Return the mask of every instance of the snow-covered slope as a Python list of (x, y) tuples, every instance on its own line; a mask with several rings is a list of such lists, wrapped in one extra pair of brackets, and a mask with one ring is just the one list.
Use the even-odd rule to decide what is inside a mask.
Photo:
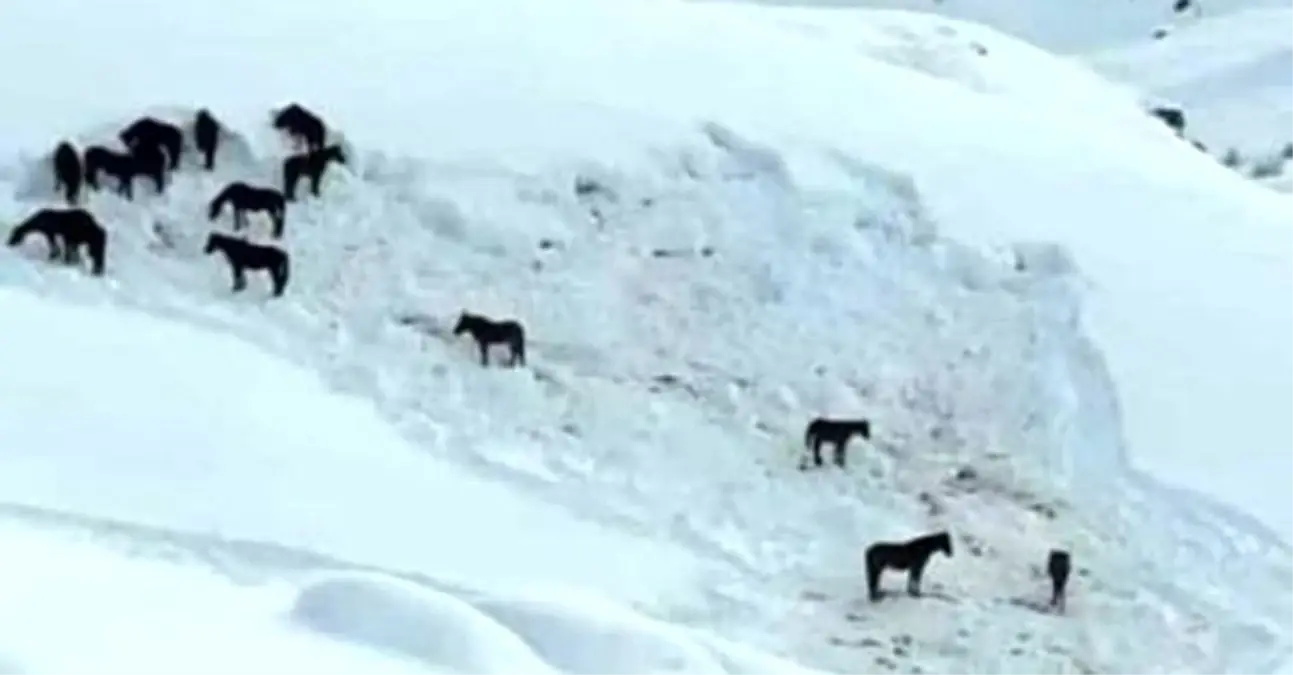
[(737, 2), (761, 5), (856, 9), (896, 9), (932, 13), (951, 18), (984, 24), (1057, 52), (1077, 53), (1099, 48), (1126, 45), (1151, 38), (1156, 29), (1188, 25), (1201, 19), (1252, 8), (1287, 7), (1289, 0), (1194, 0), (1191, 7), (1182, 13), (1174, 12), (1175, 0), (1114, 0), (1097, 4), (1072, 3), (1061, 0), (685, 0), (692, 2)]
[[(13, 101), (4, 121), (5, 219), (11, 222), (50, 198), (47, 153), (60, 137), (102, 141), (145, 110), (183, 121), (205, 104), (236, 132), (236, 147), (212, 177), (186, 167), (168, 195), (127, 203), (100, 193), (88, 205), (112, 232), (106, 279), (49, 267), (37, 242), (0, 258), (0, 282), (94, 304), (128, 305), (240, 336), (320, 373), (330, 385), (370, 399), (403, 437), (431, 455), (638, 537), (667, 541), (694, 561), (685, 590), (659, 579), (589, 577), (588, 584), (646, 613), (840, 670), (1263, 670), (1289, 652), (1289, 547), (1233, 511), (1126, 471), (1128, 460), (1177, 468), (1176, 481), (1213, 486), (1283, 532), (1283, 483), (1252, 485), (1251, 472), (1288, 473), (1289, 354), (1287, 203), (1241, 180), (1170, 136), (1158, 123), (1118, 111), (1075, 115), (1025, 102), (1043, 79), (1012, 65), (1010, 86), (969, 87), (963, 79), (877, 58), (857, 44), (793, 32), (739, 6), (635, 2), (440, 2), (433, 5), (321, 3), (305, 15), (291, 7), (225, 1), (160, 4), (124, 23), (69, 0), (0, 8), (0, 21), (27, 27), (0, 46)], [(257, 277), (249, 294), (230, 297), (224, 263), (200, 255), (206, 202), (227, 180), (271, 180), (284, 150), (267, 126), (268, 108), (294, 99), (320, 111), (356, 151), (354, 165), (329, 177), (324, 197), (291, 208), (286, 232), (296, 274), (285, 298), (266, 300)], [(355, 500), (304, 532), (319, 553), (394, 567), (435, 565), (432, 554), (375, 536), (403, 494), (446, 492), (444, 484), (393, 462), (354, 484)], [(269, 500), (273, 478), (247, 488), (263, 513), (241, 520), (185, 491), (156, 486), (151, 504), (31, 488), (22, 499), (52, 509), (64, 500), (154, 527), (196, 521), (229, 537), (286, 538), (290, 504)], [(957, 556), (930, 566), (927, 599), (870, 605), (859, 599), (859, 550), (874, 539), (907, 537), (943, 526), (956, 533)], [(462, 308), (524, 320), (532, 342), (527, 370), (482, 370), (445, 328)], [(804, 424), (816, 414), (865, 415), (876, 421), (877, 442), (854, 448), (850, 473), (795, 471)], [(1079, 562), (1067, 619), (1032, 611), (1045, 591), (1037, 568), (1051, 546), (1072, 548)], [(130, 497), (145, 457), (129, 472), (74, 466), (57, 471), (113, 482)], [(1246, 447), (1248, 464), (1192, 474), (1182, 456), (1216, 465), (1216, 447)], [(99, 50), (93, 34), (104, 27), (145, 52)], [(62, 61), (21, 60), (63, 34)], [(1084, 80), (1088, 110), (1122, 99)], [(1249, 573), (1233, 575), (1234, 556), (1244, 555)], [(343, 582), (310, 597), (351, 593)]]
[(1293, 4), (1286, 2), (1276, 6), (1249, 9), (1201, 19), (1163, 39), (1106, 50), (1089, 55), (1088, 60), (1112, 78), (1141, 86), (1147, 99), (1158, 98), (1182, 106), (1187, 115), (1187, 135), (1203, 142), (1212, 154), (1220, 158), (1233, 149), (1250, 162), (1276, 156), (1293, 141), (1293, 30)]
[(378, 417), (370, 402), (328, 393), (317, 379), (234, 338), (108, 307), (77, 307), (4, 288), (0, 300), (7, 327), (0, 335), (0, 437), (4, 437), (0, 539), (5, 549), (0, 617), (0, 668), (8, 672), (427, 672), (660, 672), (794, 672), (792, 665), (687, 629), (661, 624), (598, 597), (608, 591), (652, 600), (689, 587), (692, 558), (686, 551), (589, 524), (497, 484), (481, 480), (407, 447)]

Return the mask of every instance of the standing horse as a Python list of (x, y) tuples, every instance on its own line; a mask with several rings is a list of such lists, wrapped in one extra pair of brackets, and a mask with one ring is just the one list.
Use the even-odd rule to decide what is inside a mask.
[[(834, 444), (834, 463), (841, 468), (845, 467), (846, 446), (852, 436), (857, 435), (868, 440), (872, 437), (870, 421), (863, 419), (850, 420), (846, 419), (832, 419), (819, 417), (812, 420), (805, 430), (805, 446), (811, 451), (813, 463), (817, 467), (823, 466), (821, 447), (826, 441)], [(802, 470), (807, 465), (801, 465)]]
[(1061, 613), (1065, 612), (1066, 598), (1066, 586), (1071, 570), (1071, 557), (1068, 551), (1054, 549), (1049, 552), (1047, 566), (1047, 572), (1052, 584), (1052, 591), (1050, 606), (1056, 609)]
[(525, 341), (524, 330), (521, 324), (515, 320), (493, 321), (485, 317), (471, 314), (463, 310), (453, 330), (453, 335), (457, 336), (465, 332), (470, 333), (478, 345), (482, 366), (488, 366), (488, 347), (493, 344), (505, 344), (509, 347), (510, 355), (508, 366), (525, 365)]
[(55, 178), (55, 189), (63, 188), (67, 202), (73, 205), (78, 202), (84, 176), (80, 157), (74, 146), (66, 140), (58, 144), (53, 155), (52, 161)]
[(203, 168), (207, 171), (213, 170), (215, 158), (218, 147), (220, 135), (220, 124), (206, 108), (202, 108), (196, 114), (194, 125), (195, 145), (203, 157)]
[(285, 159), (283, 163), (284, 193), (288, 201), (294, 201), (296, 185), (302, 176), (310, 177), (311, 193), (315, 196), (319, 196), (321, 180), (329, 164), (333, 162), (344, 165), (348, 161), (340, 145), (331, 145), (319, 150), (312, 150), (306, 153), (293, 155)]
[(271, 277), (273, 285), (273, 296), (282, 296), (290, 276), (290, 264), (288, 254), (280, 248), (253, 244), (244, 240), (219, 233), (211, 232), (202, 251), (208, 255), (218, 251), (224, 255), (231, 268), (233, 277), (232, 292), (238, 292), (246, 288), (245, 269), (266, 270)]
[(174, 170), (178, 168), (183, 147), (183, 132), (178, 126), (149, 117), (142, 117), (119, 133), (120, 140), (128, 147), (135, 150), (141, 146), (153, 146), (164, 150), (169, 156), (169, 169)]
[(80, 208), (62, 209), (45, 208), (37, 211), (13, 229), (7, 241), (8, 246), (17, 247), (32, 233), (41, 233), (46, 239), (50, 250), (49, 259), (56, 260), (61, 256), (66, 264), (80, 264), (79, 247), (86, 246), (92, 262), (92, 274), (99, 277), (104, 273), (106, 246), (106, 232), (88, 211)]
[(308, 151), (313, 152), (323, 149), (327, 127), (317, 115), (296, 103), (291, 103), (275, 113), (273, 119), (273, 127), (277, 130), (285, 132), (299, 143), (303, 143)]
[(133, 181), (136, 175), (144, 175), (152, 178), (160, 195), (165, 189), (166, 158), (159, 147), (141, 143), (132, 151), (124, 154), (101, 146), (93, 146), (86, 150), (83, 167), (87, 186), (98, 190), (98, 172), (103, 170), (118, 180), (118, 192), (128, 200), (133, 200)]
[(285, 198), (278, 190), (271, 188), (255, 187), (242, 182), (233, 182), (219, 192), (209, 205), (209, 218), (213, 221), (218, 218), (226, 203), (230, 203), (234, 211), (234, 230), (238, 231), (245, 227), (244, 213), (249, 211), (258, 212), (268, 212), (273, 221), (273, 238), (281, 238), (283, 233), (285, 212)]
[(924, 569), (933, 553), (941, 551), (949, 558), (954, 554), (950, 536), (945, 530), (900, 543), (880, 542), (870, 545), (865, 552), (865, 564), (869, 599), (873, 602), (879, 601), (882, 596), (879, 587), (880, 574), (887, 568), (908, 571), (907, 592), (913, 597), (920, 597), (920, 584)]

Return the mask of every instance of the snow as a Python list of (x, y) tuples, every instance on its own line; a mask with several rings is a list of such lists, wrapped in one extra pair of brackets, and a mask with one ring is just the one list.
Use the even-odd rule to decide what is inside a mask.
[[(144, 111), (182, 122), (204, 104), (235, 132), (214, 176), (185, 167), (165, 197), (92, 195), (88, 206), (111, 231), (106, 278), (49, 266), (40, 242), (0, 253), (0, 285), (36, 296), (6, 294), (6, 404), (0, 413), (3, 500), (33, 528), (89, 522), (128, 541), (195, 547), (237, 573), (239, 584), (209, 574), (191, 584), (228, 611), (289, 620), (246, 639), (274, 641), (288, 667), (311, 668), (315, 641), (345, 670), (375, 650), (396, 667), (437, 670), (784, 670), (761, 651), (832, 670), (1267, 672), (1290, 653), (1290, 377), (1290, 201), (1224, 169), (1139, 112), (1132, 93), (989, 28), (909, 13), (852, 11), (837, 21), (799, 10), (659, 2), (441, 2), (434, 5), (317, 3), (311, 13), (236, 1), (157, 4), (126, 22), (69, 0), (4, 5), (0, 21), (26, 27), (0, 47), (12, 98), (0, 151), (0, 213), (12, 223), (51, 198), (46, 157), (57, 138), (102, 142)], [(295, 275), (284, 298), (268, 299), (262, 277), (232, 297), (224, 262), (201, 254), (206, 202), (228, 180), (273, 181), (284, 146), (267, 126), (268, 109), (294, 99), (317, 110), (342, 133), (356, 161), (329, 175), (324, 196), (289, 210), (286, 239)], [(945, 527), (956, 535), (957, 556), (930, 564), (927, 599), (870, 605), (860, 598), (861, 547)], [(484, 370), (446, 328), (461, 309), (522, 319), (532, 340), (526, 370)], [(850, 472), (796, 472), (805, 421), (818, 414), (870, 416), (878, 439), (852, 448)], [(1033, 610), (1047, 592), (1039, 568), (1049, 547), (1070, 547), (1078, 564), (1067, 618)], [(187, 325), (127, 329), (123, 306)], [(94, 49), (103, 26), (152, 53)], [(18, 664), (67, 664), (18, 645), (0, 649)], [(79, 428), (51, 422), (48, 401), (75, 407)], [(57, 60), (32, 64), (56, 30), (65, 39)], [(155, 655), (122, 648), (121, 667), (145, 667)], [(327, 399), (320, 385), (365, 401)]]
[(1293, 19), (1293, 7), (1284, 2), (1281, 6), (1256, 7), (1205, 18), (1179, 29), (1163, 40), (1098, 51), (1086, 57), (1097, 69), (1111, 77), (1143, 87), (1147, 99), (1157, 98), (1182, 106), (1187, 116), (1187, 136), (1201, 140), (1218, 158), (1232, 147), (1251, 159), (1271, 155), (1293, 141), (1293, 36), (1287, 28)]
[[(20, 291), (2, 290), (0, 303), (8, 328), (0, 337), (0, 367), (6, 375), (0, 429), (5, 441), (1, 538), (12, 551), (4, 562), (0, 649), (12, 671), (235, 672), (266, 668), (286, 672), (565, 672), (531, 650), (556, 648), (533, 634), (552, 622), (567, 653), (548, 657), (600, 672), (657, 672), (671, 652), (701, 659), (683, 672), (724, 664), (723, 672), (798, 672), (775, 658), (724, 654), (723, 642), (680, 628), (665, 632), (629, 609), (607, 602), (608, 610), (552, 601), (515, 630), (491, 617), (516, 603), (529, 608), (533, 601), (504, 594), (477, 605), (452, 593), (466, 581), (486, 588), (579, 589), (654, 599), (687, 579), (691, 556), (670, 547), (599, 527), (410, 450), (364, 401), (328, 392), (317, 379), (234, 338), (115, 308), (62, 305)], [(608, 627), (651, 648), (635, 654), (602, 647)], [(75, 425), (51, 425), (50, 409), (75, 412)], [(384, 564), (417, 570), (431, 580), (415, 584)], [(58, 368), (29, 357), (34, 353), (58, 354)]]

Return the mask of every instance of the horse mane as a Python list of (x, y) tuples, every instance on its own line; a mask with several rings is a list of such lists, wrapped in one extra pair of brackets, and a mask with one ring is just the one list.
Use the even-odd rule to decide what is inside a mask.
[(914, 539), (909, 542), (911, 547), (925, 551), (931, 551), (940, 549), (951, 550), (951, 538), (949, 533), (945, 530), (922, 536)]

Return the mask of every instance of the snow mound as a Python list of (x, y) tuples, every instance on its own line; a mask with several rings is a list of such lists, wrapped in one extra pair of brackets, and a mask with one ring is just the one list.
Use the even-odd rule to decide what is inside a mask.
[(475, 591), (452, 594), (414, 583), (370, 574), (330, 575), (305, 584), (293, 606), (292, 617), (303, 625), (339, 638), (415, 657), (433, 666), (463, 672), (663, 673), (810, 672), (783, 660), (738, 647), (729, 651), (723, 641), (650, 619), (608, 600), (571, 589), (541, 599), (533, 594), (501, 595)]
[[(556, 597), (506, 598), (475, 599), (473, 604), (524, 637), (548, 660), (567, 672), (590, 673), (687, 672), (747, 672), (730, 670), (712, 650), (687, 638), (686, 631), (665, 625), (597, 598), (571, 591)], [(781, 672), (786, 667), (768, 669), (769, 663), (763, 663), (748, 672)]]
[(489, 673), (527, 672), (544, 673), (558, 672), (549, 667), (521, 640), (505, 628), (456, 598), (408, 583), (385, 579), (342, 577), (313, 582), (303, 589), (292, 607), (292, 618), (308, 628), (343, 639), (419, 659), (434, 667), (456, 672)]

